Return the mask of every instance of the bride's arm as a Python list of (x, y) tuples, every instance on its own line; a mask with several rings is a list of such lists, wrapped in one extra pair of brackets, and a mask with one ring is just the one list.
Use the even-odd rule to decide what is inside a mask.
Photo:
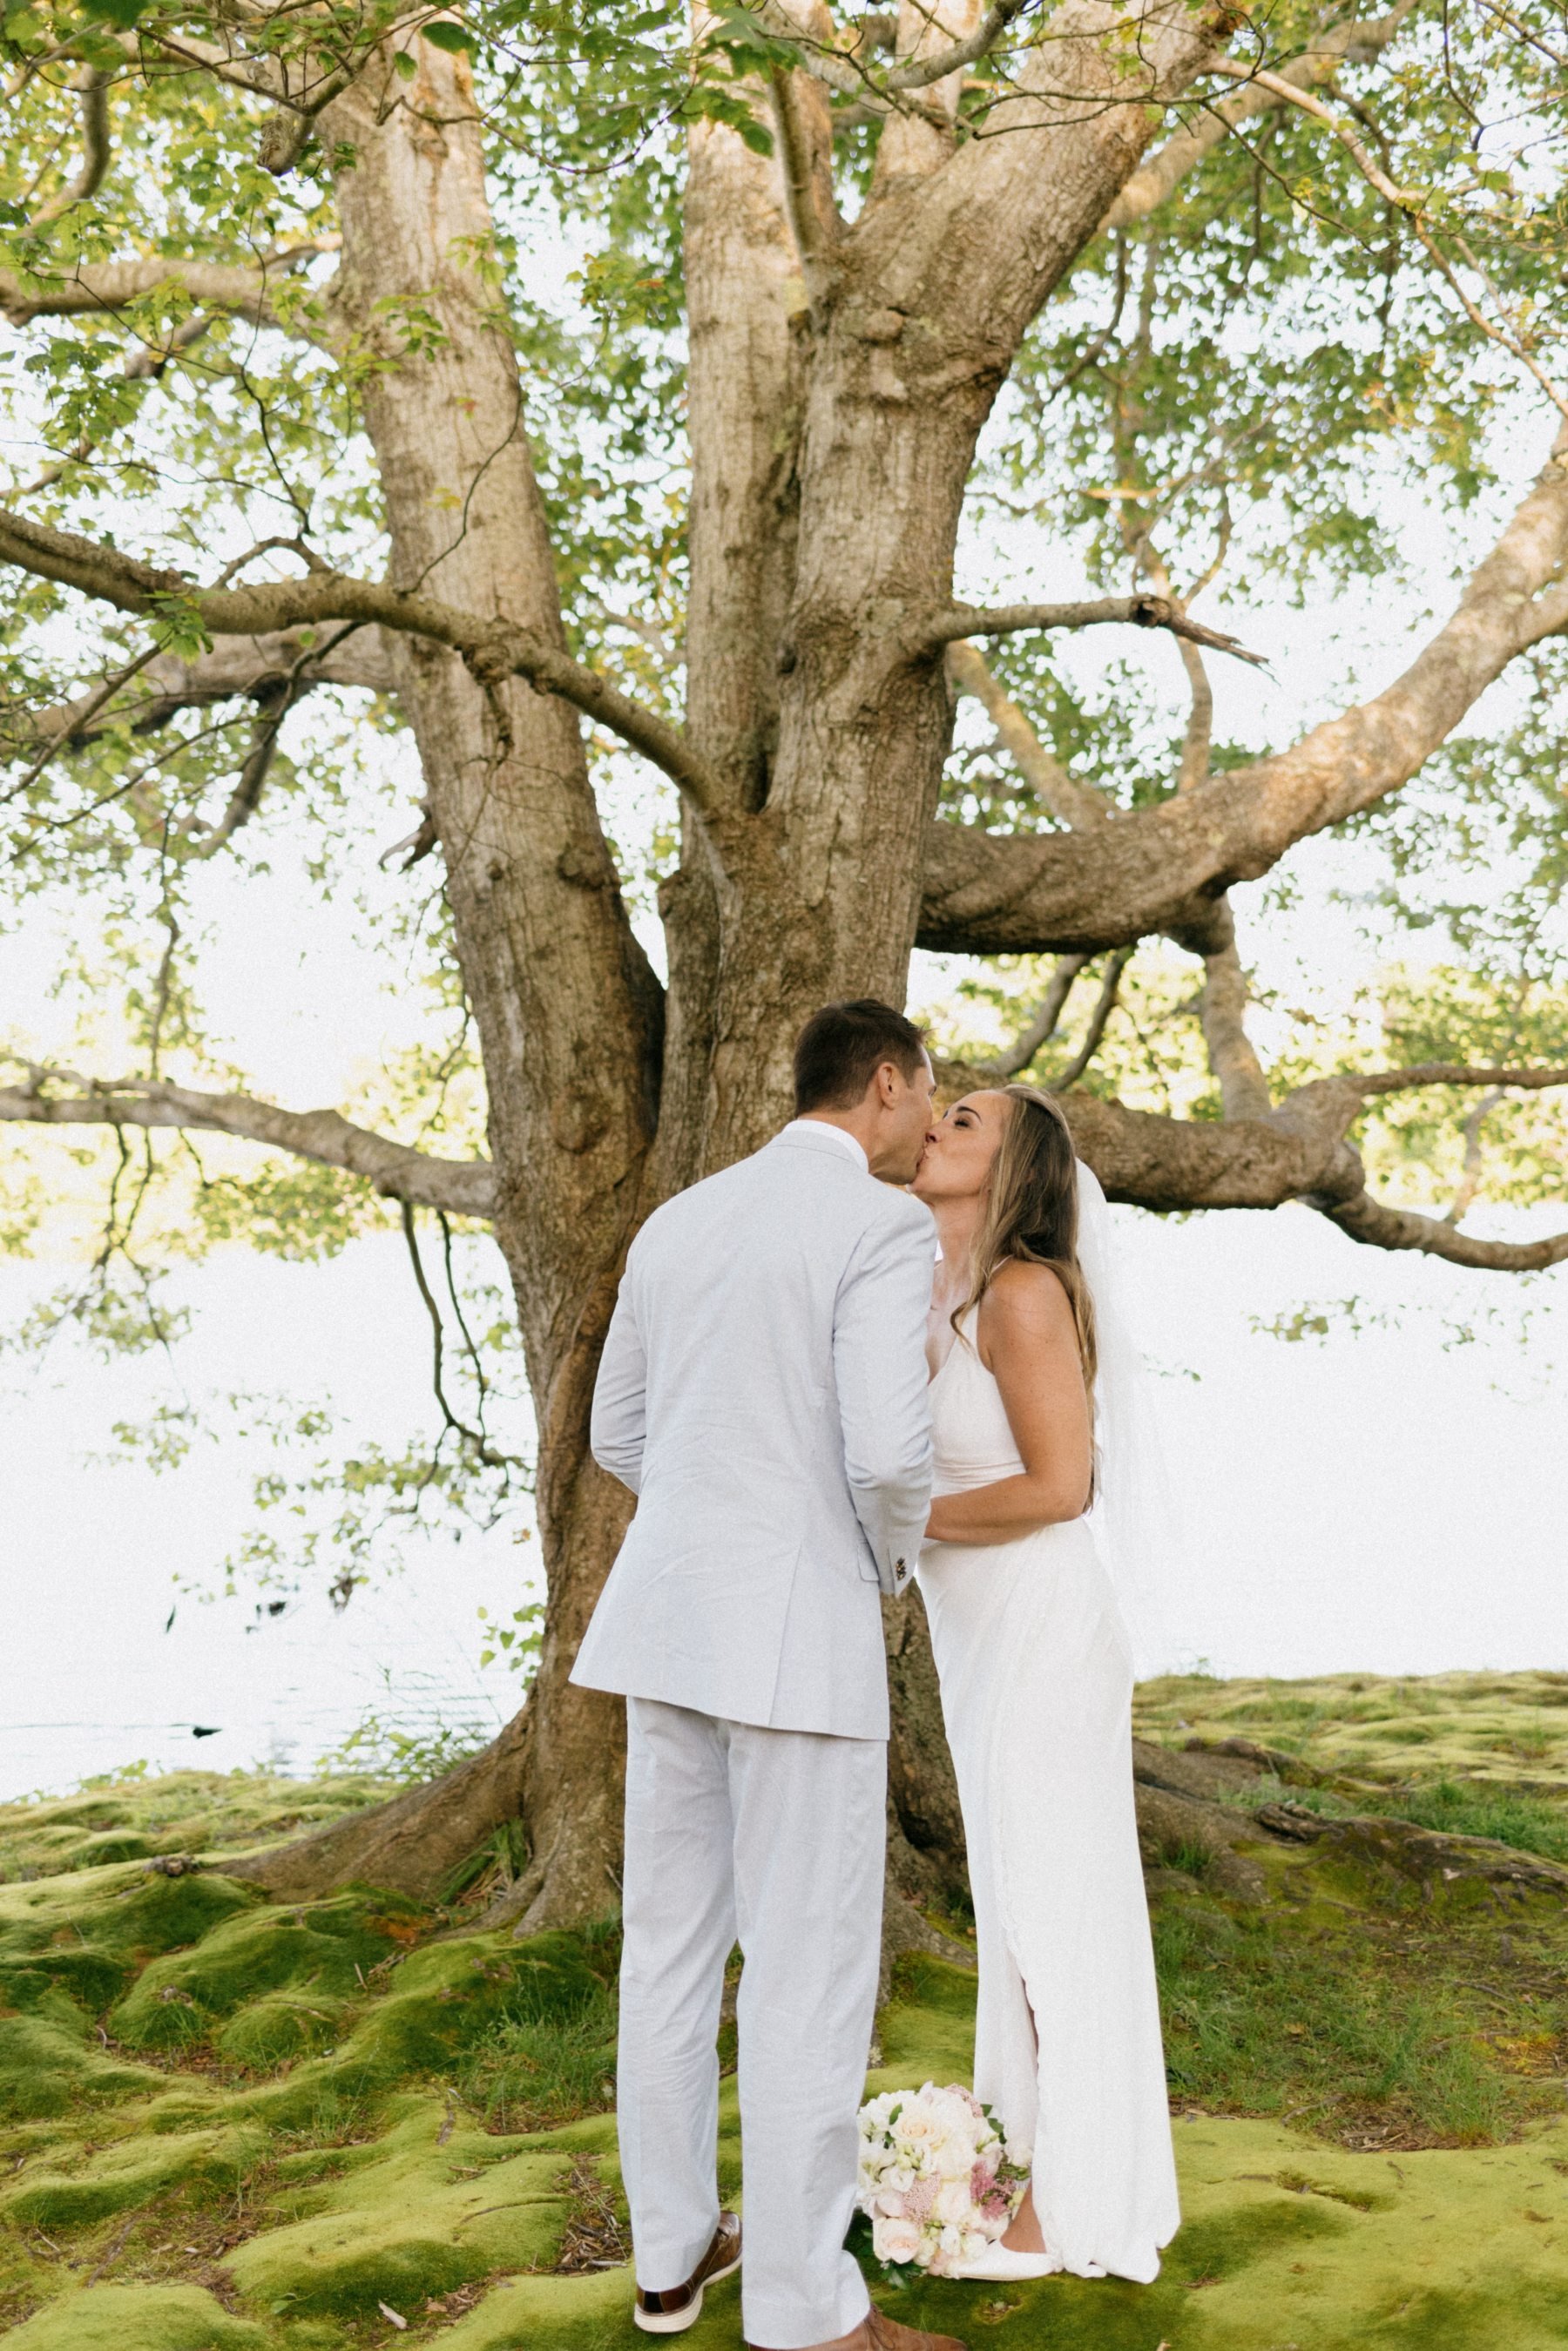
[(983, 1360), (995, 1375), (1024, 1470), (1022, 1474), (939, 1498), (933, 1504), (927, 1527), (928, 1539), (970, 1545), (1009, 1541), (1043, 1526), (1077, 1519), (1088, 1505), (1092, 1467), (1092, 1428), (1071, 1304), (1058, 1278), (1048, 1268), (1015, 1260), (999, 1270), (981, 1306), (976, 1332)]

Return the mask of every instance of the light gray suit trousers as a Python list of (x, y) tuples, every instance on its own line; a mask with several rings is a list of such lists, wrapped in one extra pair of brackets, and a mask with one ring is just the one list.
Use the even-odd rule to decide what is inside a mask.
[(869, 2297), (842, 2241), (852, 2207), (858, 2106), (873, 2012), (881, 1928), (887, 1704), (878, 1593), (901, 1590), (918, 1554), (932, 1480), (924, 1340), (935, 1238), (927, 1210), (862, 1173), (833, 1135), (799, 1129), (656, 1211), (632, 1246), (594, 1398), (594, 1455), (639, 1495), (639, 1509), (579, 1655), (572, 1679), (628, 1697), (628, 1761), (618, 2121), (640, 2284), (662, 2292), (685, 2282), (716, 2226), (717, 2028), (725, 1965), (736, 1939), (745, 1958), (737, 2014), (745, 2200), (744, 2325), (748, 2342), (783, 2351), (831, 2340), (860, 2324)]

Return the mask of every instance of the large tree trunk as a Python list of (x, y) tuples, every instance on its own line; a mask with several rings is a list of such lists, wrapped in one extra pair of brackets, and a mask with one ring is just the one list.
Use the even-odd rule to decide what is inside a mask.
[[(655, 1127), (663, 1014), (660, 988), (630, 930), (590, 785), (577, 714), (514, 678), (483, 687), (451, 653), (403, 641), (402, 683), (445, 863), (456, 946), (486, 1069), (497, 1239), (512, 1279), (538, 1429), (538, 1510), (549, 1592), (543, 1653), (530, 1706), (486, 1758), (437, 1786), (424, 1810), (403, 1799), (388, 1831), (375, 1819), (256, 1865), (264, 1881), (297, 1887), (307, 1866), (426, 1890), (520, 1804), (533, 1851), (527, 1892), (535, 1923), (606, 1912), (617, 1901), (619, 1707), (567, 1681), (586, 1620), (624, 1527), (628, 1498), (591, 1464), (586, 1443), (593, 1374), (624, 1251), (640, 1218), (643, 1164)], [(394, 579), (564, 643), (552, 559), (526, 435), (517, 360), (483, 272), (494, 238), (467, 63), (411, 36), (415, 78), (398, 82), (386, 57), (332, 108), (324, 133), (352, 153), (336, 182), (344, 246), (336, 311), (372, 360), (361, 387), (364, 415), (384, 486)], [(413, 339), (402, 324), (415, 304), (438, 329)]]

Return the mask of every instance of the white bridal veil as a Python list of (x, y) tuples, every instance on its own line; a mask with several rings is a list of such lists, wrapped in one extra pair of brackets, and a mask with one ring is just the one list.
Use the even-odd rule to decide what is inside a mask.
[(1159, 1432), (1154, 1381), (1136, 1341), (1108, 1204), (1097, 1177), (1081, 1160), (1077, 1165), (1079, 1261), (1094, 1306), (1098, 1364), (1095, 1389), (1096, 1498), (1087, 1520), (1112, 1583), (1133, 1646), (1135, 1672), (1141, 1677), (1170, 1667), (1173, 1615), (1170, 1598), (1177, 1570), (1181, 1541)]

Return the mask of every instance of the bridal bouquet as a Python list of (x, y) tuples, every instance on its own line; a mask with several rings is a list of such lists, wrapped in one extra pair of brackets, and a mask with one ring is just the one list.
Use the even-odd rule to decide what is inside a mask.
[(913, 2264), (942, 2276), (953, 2262), (977, 2259), (1005, 2232), (1026, 2173), (1009, 2160), (1002, 2137), (985, 2106), (960, 2085), (939, 2089), (928, 2082), (917, 2093), (893, 2091), (868, 2101), (861, 2111), (857, 2205), (871, 2220), (873, 2252), (884, 2264)]

